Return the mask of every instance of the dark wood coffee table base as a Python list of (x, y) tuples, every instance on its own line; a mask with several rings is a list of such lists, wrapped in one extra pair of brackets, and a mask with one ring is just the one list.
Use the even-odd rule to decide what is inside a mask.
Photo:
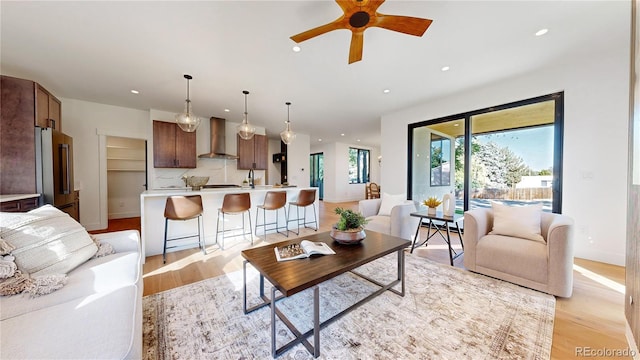
[[(262, 302), (247, 309), (247, 291), (246, 268), (247, 263), (251, 263), (250, 259), (244, 261), (243, 266), (243, 311), (247, 314), (266, 306), (271, 306), (271, 333), (272, 355), (275, 358), (300, 342), (314, 357), (320, 356), (320, 330), (346, 314), (384, 292), (389, 291), (401, 296), (405, 295), (404, 266), (404, 248), (408, 246), (410, 242), (406, 243), (396, 249), (383, 251), (384, 253), (364, 259), (360, 266), (393, 252), (397, 252), (397, 278), (386, 285), (352, 269), (347, 269), (323, 280), (324, 281), (346, 272), (350, 272), (380, 287), (381, 288), (325, 321), (320, 322), (319, 296), (319, 288), (318, 283), (306, 288), (313, 288), (313, 328), (303, 333), (295, 327), (282, 311), (277, 308), (276, 303), (287, 295), (276, 284), (272, 287), (270, 297), (266, 296), (264, 288), (265, 274), (256, 267), (260, 273), (260, 296)], [(276, 315), (294, 335), (295, 339), (277, 349), (276, 343)], [(399, 291), (393, 288), (397, 283), (402, 285)], [(306, 339), (313, 334), (313, 345)], [(272, 244), (272, 246), (267, 246), (273, 254), (273, 247), (281, 244)], [(347, 249), (335, 249), (338, 245), (331, 245), (335, 250), (350, 251)], [(277, 291), (281, 291), (281, 295), (276, 296)], [(317, 258), (308, 260), (321, 260)], [(281, 243), (290, 243), (291, 241)]]

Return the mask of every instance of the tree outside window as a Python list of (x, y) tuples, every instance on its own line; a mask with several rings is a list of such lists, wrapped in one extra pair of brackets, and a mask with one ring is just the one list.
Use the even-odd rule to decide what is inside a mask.
[(450, 186), (450, 175), (451, 167), (450, 169), (451, 159), (450, 148), (451, 140), (447, 138), (442, 137), (435, 134), (431, 134), (431, 148), (430, 152), (431, 160), (431, 186)]
[(370, 176), (370, 151), (365, 149), (349, 148), (349, 183), (353, 184), (358, 183), (365, 183), (369, 182)]

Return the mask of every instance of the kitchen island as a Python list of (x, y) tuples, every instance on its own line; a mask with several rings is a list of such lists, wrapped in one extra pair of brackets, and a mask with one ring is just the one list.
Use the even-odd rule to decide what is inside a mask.
[[(214, 245), (217, 228), (217, 218), (218, 210), (222, 205), (224, 195), (228, 193), (237, 193), (246, 192), (250, 193), (252, 231), (255, 230), (257, 206), (263, 204), (267, 191), (283, 191), (287, 193), (287, 204), (284, 208), (288, 210), (288, 203), (296, 200), (300, 190), (318, 188), (278, 187), (256, 185), (255, 189), (247, 188), (226, 188), (204, 189), (196, 191), (181, 189), (148, 190), (141, 194), (141, 236), (143, 257), (162, 254), (164, 237), (164, 210), (167, 197), (177, 195), (185, 196), (194, 195), (201, 195), (204, 209), (203, 218), (205, 247)], [(169, 221), (168, 238), (185, 236), (197, 233), (197, 219), (185, 221)], [(242, 226), (242, 217), (238, 215), (226, 215), (225, 220), (225, 229), (238, 228)], [(225, 248), (234, 246), (237, 242), (247, 242), (251, 240), (247, 234), (245, 239), (241, 236), (225, 239)], [(267, 223), (275, 222), (275, 211), (266, 211), (266, 218)], [(284, 211), (278, 211), (278, 223), (283, 227), (286, 221)], [(186, 247), (176, 249), (181, 250), (187, 248), (190, 243), (197, 248), (197, 238), (184, 240)], [(307, 222), (313, 221), (314, 213), (312, 209), (308, 208), (306, 214)], [(318, 213), (318, 200), (316, 192), (316, 199), (314, 203), (316, 213)], [(296, 218), (296, 207), (292, 207), (292, 219)], [(288, 224), (295, 230), (298, 225), (293, 221)], [(262, 228), (258, 227), (258, 232), (263, 239)], [(261, 210), (260, 215), (260, 224), (262, 224), (263, 216)], [(304, 211), (300, 208), (300, 217), (304, 216)], [(257, 239), (254, 232), (254, 245)], [(284, 240), (284, 236), (278, 235)], [(234, 232), (227, 235), (234, 235)]]

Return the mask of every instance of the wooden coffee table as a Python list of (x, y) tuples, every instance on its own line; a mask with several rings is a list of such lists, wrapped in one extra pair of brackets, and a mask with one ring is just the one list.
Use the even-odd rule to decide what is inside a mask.
[[(303, 344), (314, 357), (320, 356), (319, 331), (342, 316), (387, 290), (404, 297), (405, 288), (404, 275), (404, 249), (412, 243), (400, 238), (366, 230), (367, 236), (359, 245), (343, 245), (336, 242), (330, 237), (328, 232), (314, 234), (296, 239), (263, 246), (242, 251), (242, 255), (245, 259), (243, 266), (243, 309), (246, 314), (266, 306), (271, 307), (271, 332), (272, 356), (276, 357), (299, 343)], [(321, 323), (319, 319), (319, 284), (349, 271), (381, 288), (360, 301)], [(313, 329), (303, 333), (298, 330), (276, 306), (276, 301), (313, 287), (314, 291), (313, 312)], [(326, 243), (337, 253), (333, 255), (314, 256), (309, 258), (278, 262), (275, 256), (274, 247), (279, 247), (300, 242), (305, 239), (316, 242), (321, 241)], [(388, 284), (383, 284), (355, 271), (356, 268), (397, 251), (397, 278)], [(246, 266), (248, 262), (260, 272), (260, 296), (262, 302), (247, 309)], [(275, 327), (276, 323), (276, 315), (290, 330), (295, 335), (295, 339), (276, 349)], [(265, 295), (264, 286), (264, 277), (273, 285), (270, 298)], [(313, 346), (306, 340), (310, 335), (314, 336)], [(391, 288), (401, 283), (400, 291)], [(276, 291), (282, 294), (276, 297)]]

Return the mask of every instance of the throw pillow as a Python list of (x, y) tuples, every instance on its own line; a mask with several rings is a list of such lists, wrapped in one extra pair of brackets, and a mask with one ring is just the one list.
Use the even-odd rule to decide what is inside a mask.
[(544, 239), (541, 234), (541, 220), (542, 204), (538, 204), (522, 206), (510, 206), (495, 202), (492, 202), (493, 218), (493, 228), (490, 234), (509, 236), (544, 242)]
[(398, 205), (405, 203), (406, 199), (406, 194), (391, 195), (383, 192), (381, 195), (381, 203), (380, 208), (378, 214), (380, 216), (390, 216), (392, 208)]
[(15, 248), (11, 253), (14, 257), (18, 269), (31, 276), (54, 274), (66, 274), (92, 257), (97, 251), (97, 247), (84, 228), (67, 214), (50, 205), (46, 205), (26, 213), (0, 213), (0, 236)]

